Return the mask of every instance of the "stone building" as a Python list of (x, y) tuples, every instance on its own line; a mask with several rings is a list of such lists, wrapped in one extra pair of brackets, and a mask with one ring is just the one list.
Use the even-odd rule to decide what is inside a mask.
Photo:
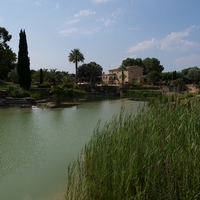
[[(143, 83), (145, 79), (145, 76), (143, 74), (143, 67), (141, 67), (137, 65), (133, 66), (127, 66), (125, 71), (124, 72), (125, 77), (124, 78), (124, 83), (134, 83), (139, 82)], [(121, 71), (117, 68), (115, 69), (111, 69), (107, 71), (110, 73), (106, 74), (103, 74), (102, 77), (102, 83), (108, 85), (118, 85), (122, 84), (122, 71)]]

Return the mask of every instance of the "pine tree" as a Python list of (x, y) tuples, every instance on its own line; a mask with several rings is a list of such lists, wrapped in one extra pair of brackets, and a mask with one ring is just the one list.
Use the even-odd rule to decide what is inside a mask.
[(19, 34), (19, 46), (18, 59), (18, 63), (17, 67), (19, 79), (19, 83), (22, 88), (26, 90), (29, 90), (31, 85), (31, 77), (30, 64), (30, 60), (28, 56), (28, 48), (27, 43), (25, 30), (21, 30)]

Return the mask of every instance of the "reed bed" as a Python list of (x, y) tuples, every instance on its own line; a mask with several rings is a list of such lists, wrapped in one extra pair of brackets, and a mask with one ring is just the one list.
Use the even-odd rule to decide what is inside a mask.
[(185, 102), (181, 102), (176, 99), (172, 102), (163, 102), (163, 98), (150, 103), (149, 109), (141, 109), (136, 117), (133, 113), (125, 113), (122, 111), (118, 116), (114, 116), (111, 121), (102, 127), (98, 124), (90, 141), (85, 146), (77, 160), (68, 169), (68, 180), (66, 196), (66, 200), (125, 200), (134, 199), (138, 200), (157, 199), (172, 200), (185, 199), (189, 200), (200, 199), (200, 101), (197, 99)]

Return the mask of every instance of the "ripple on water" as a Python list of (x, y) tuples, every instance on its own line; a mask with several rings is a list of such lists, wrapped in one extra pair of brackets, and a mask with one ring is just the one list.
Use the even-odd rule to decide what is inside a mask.
[(3, 119), (2, 114), (0, 120), (1, 125), (0, 132), (0, 178), (9, 174), (14, 173), (16, 169), (21, 168), (25, 169), (29, 167), (34, 167), (38, 161), (42, 161), (45, 157), (43, 149), (45, 148), (44, 142), (41, 133), (41, 128), (37, 123), (37, 119), (33, 122), (31, 114), (25, 115), (29, 112), (27, 110), (23, 111), (19, 109), (17, 111), (17, 115), (12, 115), (12, 109), (7, 112), (7, 116)]

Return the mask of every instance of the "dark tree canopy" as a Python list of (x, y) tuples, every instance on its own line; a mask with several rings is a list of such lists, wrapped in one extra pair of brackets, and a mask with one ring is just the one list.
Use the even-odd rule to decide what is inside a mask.
[(28, 56), (28, 48), (27, 43), (25, 30), (21, 30), (19, 34), (19, 46), (18, 59), (18, 63), (17, 68), (19, 79), (19, 83), (22, 88), (26, 90), (29, 90), (31, 85), (31, 77), (30, 64), (30, 60)]
[(47, 80), (53, 84), (53, 86), (55, 86), (61, 84), (63, 81), (64, 74), (62, 72), (58, 71), (56, 70), (58, 69), (50, 69), (50, 70), (47, 74)]
[(156, 72), (161, 73), (164, 69), (164, 68), (161, 64), (160, 66), (160, 61), (156, 58), (150, 58), (148, 57), (143, 60), (144, 69), (144, 73), (147, 74), (152, 71), (158, 71)]
[(6, 79), (8, 75), (8, 71), (9, 73), (16, 65), (16, 55), (12, 50), (7, 43), (8, 42), (10, 41), (12, 37), (6, 29), (2, 27), (0, 27), (0, 79)]
[(136, 65), (143, 66), (143, 62), (141, 58), (135, 58), (137, 59), (131, 58), (126, 58), (126, 59), (122, 61), (122, 64), (125, 66), (132, 66)]
[(12, 37), (9, 33), (4, 27), (0, 27), (0, 48), (4, 48), (5, 49), (10, 47), (7, 45), (7, 41), (8, 43), (10, 41)]
[(192, 67), (186, 68), (181, 71), (183, 75), (183, 76), (187, 76), (190, 69), (200, 69), (196, 66)]
[(175, 69), (175, 71), (169, 72), (162, 72), (161, 77), (161, 79), (167, 81), (172, 80), (176, 80), (180, 78), (183, 78), (183, 74), (181, 72), (177, 72)]
[(160, 81), (161, 77), (161, 73), (160, 73), (156, 71), (150, 71), (147, 75), (147, 80), (153, 84), (154, 84)]
[(78, 62), (83, 62), (85, 58), (84, 57), (84, 56), (80, 51), (79, 49), (74, 49), (73, 51), (72, 49), (68, 57), (70, 62), (71, 62), (75, 63), (75, 67), (76, 81), (76, 85), (77, 83), (77, 74), (78, 66)]
[(102, 75), (102, 70), (103, 70), (101, 66), (95, 62), (91, 62), (87, 64), (84, 64), (78, 68), (78, 77), (81, 79), (85, 79), (85, 81), (90, 82), (91, 85), (95, 85), (97, 77)]
[(193, 82), (198, 84), (200, 81), (200, 69), (195, 67), (190, 69), (189, 68), (188, 74), (187, 74), (189, 79)]

